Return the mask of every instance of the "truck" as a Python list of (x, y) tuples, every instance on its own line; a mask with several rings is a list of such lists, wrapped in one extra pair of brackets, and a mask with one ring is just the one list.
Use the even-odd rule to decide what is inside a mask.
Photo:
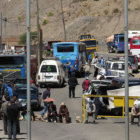
[(108, 48), (108, 52), (111, 53), (116, 52), (116, 53), (120, 52), (124, 52), (124, 34), (116, 34), (109, 36), (106, 40), (106, 44)]
[[(15, 53), (14, 51), (10, 50), (6, 50), (1, 54), (0, 55), (0, 79), (7, 82), (13, 81), (18, 78), (26, 78), (26, 71), (27, 67), (26, 62), (27, 57), (25, 53)], [(31, 57), (31, 78), (34, 79), (35, 79), (35, 74), (37, 70), (37, 59), (33, 57)]]
[(128, 33), (128, 49), (130, 53), (130, 42), (131, 38), (138, 36), (140, 36), (140, 31), (138, 30), (129, 30)]

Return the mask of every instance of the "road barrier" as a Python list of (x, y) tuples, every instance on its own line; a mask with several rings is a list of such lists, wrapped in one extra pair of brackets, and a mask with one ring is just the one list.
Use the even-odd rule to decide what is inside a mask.
[[(86, 97), (90, 97), (88, 98), (93, 97), (99, 97), (108, 98), (109, 102), (112, 102), (114, 107), (114, 108), (111, 109), (120, 108), (122, 107), (122, 115), (117, 116), (116, 114), (116, 116), (106, 115), (97, 115), (100, 117), (105, 117), (120, 118), (124, 118), (125, 116), (125, 112), (124, 114), (125, 108), (125, 96), (114, 96), (100, 95), (83, 95), (83, 109), (82, 108), (83, 112), (82, 115), (83, 121), (84, 124), (85, 120), (85, 112), (86, 114), (85, 110), (85, 106), (86, 102), (85, 101)], [(134, 104), (134, 100), (139, 98), (140, 100), (140, 97), (136, 96), (129, 96), (129, 107), (132, 107)], [(114, 102), (113, 100), (114, 98)]]

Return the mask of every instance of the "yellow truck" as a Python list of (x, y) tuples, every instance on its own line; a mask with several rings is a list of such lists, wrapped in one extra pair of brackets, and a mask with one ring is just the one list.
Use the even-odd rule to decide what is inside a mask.
[(94, 55), (94, 51), (95, 53), (98, 49), (98, 42), (95, 38), (92, 38), (88, 39), (82, 39), (79, 41), (86, 44), (86, 50), (88, 55), (91, 54), (93, 59)]

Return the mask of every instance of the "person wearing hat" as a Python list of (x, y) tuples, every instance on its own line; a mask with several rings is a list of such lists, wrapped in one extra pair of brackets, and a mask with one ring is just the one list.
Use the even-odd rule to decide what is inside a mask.
[(83, 93), (88, 91), (88, 89), (91, 83), (88, 77), (85, 77), (87, 78), (83, 81), (82, 85), (83, 91)]
[(85, 123), (88, 123), (88, 118), (90, 115), (93, 119), (93, 123), (95, 123), (95, 120), (96, 108), (95, 104), (90, 100), (88, 104), (86, 106), (86, 119)]
[(64, 123), (68, 123), (69, 121), (69, 112), (67, 107), (63, 101), (60, 105), (59, 112), (59, 121)]
[(140, 106), (139, 108), (138, 104), (134, 104), (134, 105), (131, 110), (131, 124), (135, 123), (134, 122), (134, 118), (138, 118), (138, 126), (140, 126)]

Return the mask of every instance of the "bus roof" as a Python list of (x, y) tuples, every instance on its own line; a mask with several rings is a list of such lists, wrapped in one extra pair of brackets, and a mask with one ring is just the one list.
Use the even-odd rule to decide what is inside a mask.
[(60, 45), (65, 44), (65, 45), (69, 44), (78, 45), (76, 44), (81, 44), (81, 42), (57, 42), (59, 43), (54, 43), (54, 45)]

